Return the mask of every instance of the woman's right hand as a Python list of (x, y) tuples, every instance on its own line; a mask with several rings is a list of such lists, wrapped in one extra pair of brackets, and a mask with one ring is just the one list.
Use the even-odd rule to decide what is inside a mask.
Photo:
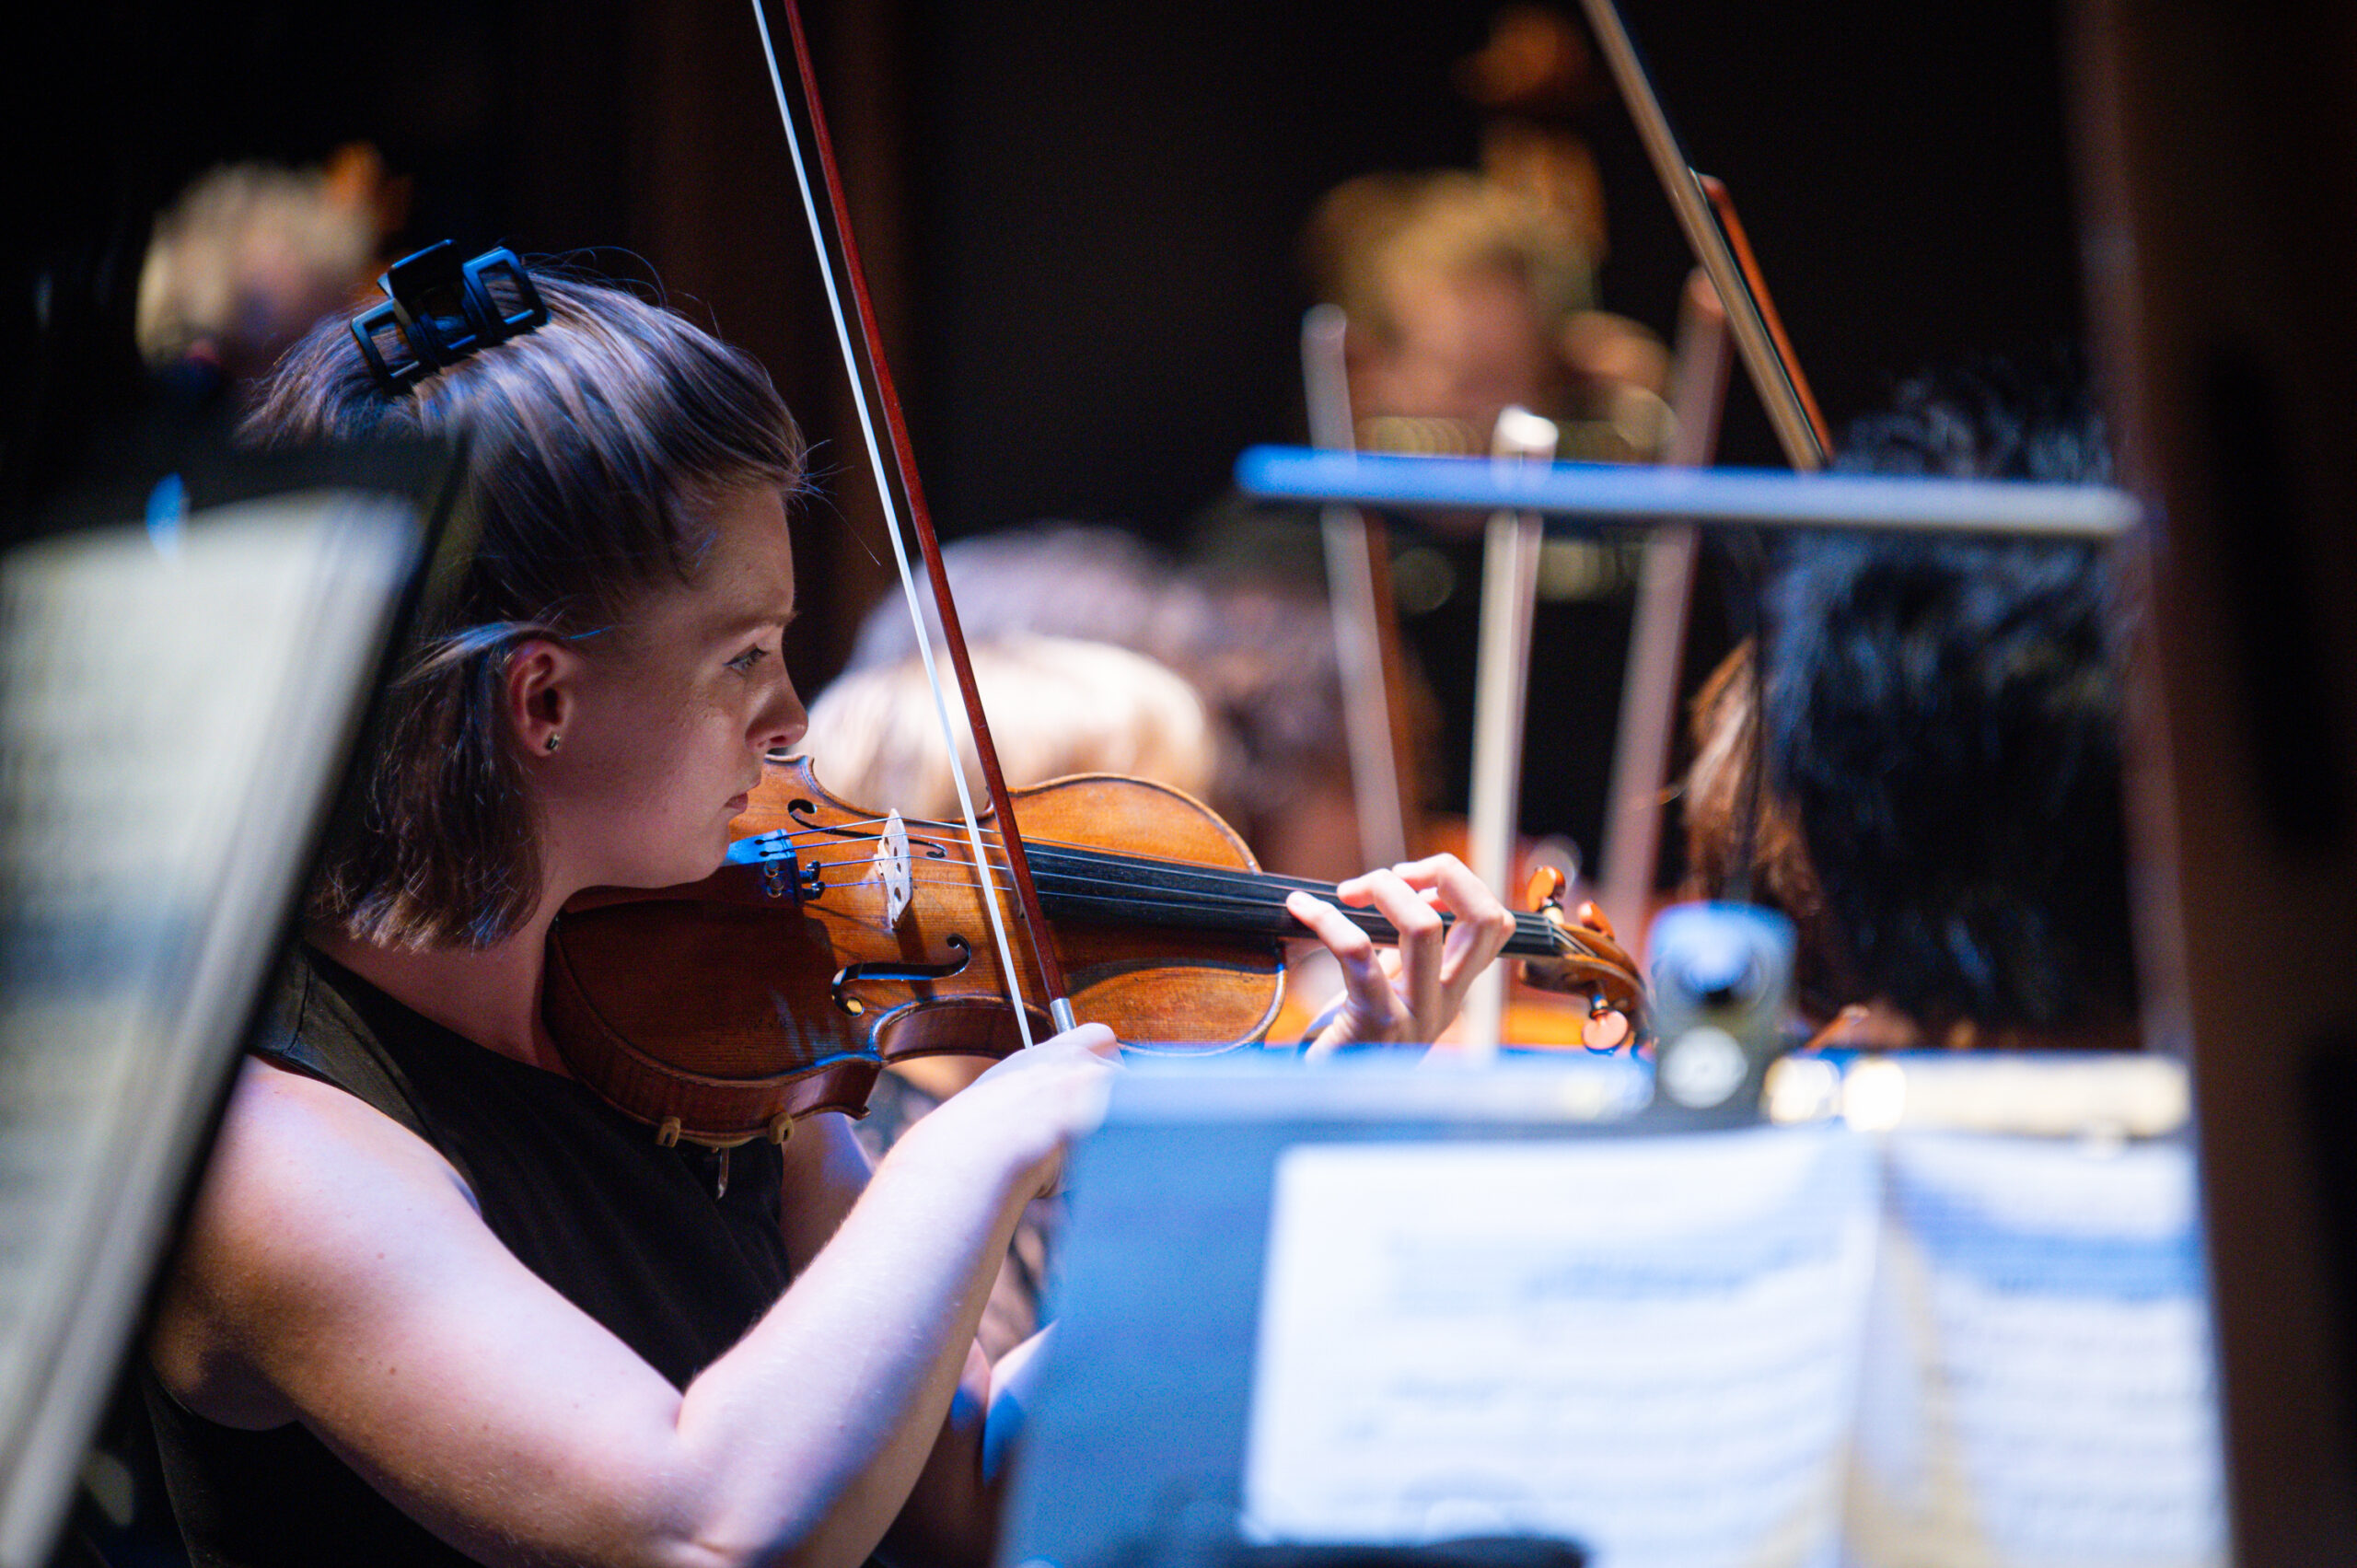
[(1053, 1192), (1062, 1180), (1064, 1156), (1072, 1141), (1094, 1129), (1102, 1117), (1120, 1046), (1110, 1028), (1099, 1024), (1086, 1024), (1009, 1055), (913, 1125), (894, 1150), (915, 1141), (934, 1156), (979, 1161), (1004, 1172), (1026, 1199)]

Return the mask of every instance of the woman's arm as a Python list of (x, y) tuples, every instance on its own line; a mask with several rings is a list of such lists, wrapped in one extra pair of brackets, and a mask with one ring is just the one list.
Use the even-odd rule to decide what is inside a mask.
[[(889, 1561), (928, 1564), (930, 1568), (984, 1568), (995, 1541), (1000, 1488), (986, 1484), (982, 1455), (984, 1410), (995, 1389), (995, 1372), (979, 1345), (970, 1349), (940, 1430), (902, 1508), (878, 1548)], [(873, 1174), (866, 1154), (842, 1116), (823, 1113), (804, 1120), (786, 1146), (781, 1223), (790, 1260), (797, 1276), (814, 1260), (854, 1206)]]
[(252, 1429), (299, 1420), (395, 1503), (459, 1548), (493, 1563), (857, 1564), (900, 1511), (942, 1433), (991, 1281), (1023, 1202), (1056, 1179), (1064, 1138), (1096, 1112), (1110, 1036), (1094, 1028), (1021, 1054), (910, 1132), (773, 1310), (683, 1393), (521, 1265), (483, 1225), (457, 1174), (422, 1141), (334, 1087), (256, 1063), (245, 1071), (150, 1348), (166, 1387), (202, 1415)]

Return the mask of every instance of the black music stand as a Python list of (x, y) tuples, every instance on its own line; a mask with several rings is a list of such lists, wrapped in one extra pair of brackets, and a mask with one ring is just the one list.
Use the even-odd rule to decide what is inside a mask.
[(209, 1134), (399, 621), (448, 517), (456, 470), (447, 447), (420, 444), (258, 457), (207, 440), (112, 468), (51, 509), (0, 563), (0, 1565), (36, 1568), (48, 1561)]

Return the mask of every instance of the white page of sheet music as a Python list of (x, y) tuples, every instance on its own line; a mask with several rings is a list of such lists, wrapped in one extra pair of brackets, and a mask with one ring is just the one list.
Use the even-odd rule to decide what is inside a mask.
[(1269, 1539), (1403, 1541), (1502, 1533), (1555, 1534), (1583, 1543), (1601, 1568), (1830, 1562), (1876, 1212), (1872, 1144), (1832, 1127), (1574, 1142), (1304, 1144), (1287, 1150), (1277, 1169), (1245, 1479), (1246, 1528)]
[(1848, 1507), (1852, 1561), (1879, 1568), (1965, 1564), (1993, 1568), (2186, 1568), (2225, 1562), (2228, 1546), (2192, 1150), (2182, 1143), (2115, 1146), (1964, 1134), (1895, 1133), (1887, 1147), (1884, 1232), (1870, 1319), (1865, 1383)]

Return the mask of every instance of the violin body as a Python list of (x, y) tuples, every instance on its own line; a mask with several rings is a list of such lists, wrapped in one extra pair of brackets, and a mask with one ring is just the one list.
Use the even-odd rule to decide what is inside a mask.
[[(601, 1097), (675, 1138), (724, 1145), (761, 1135), (781, 1140), (798, 1116), (823, 1109), (859, 1115), (884, 1064), (931, 1054), (1004, 1055), (1020, 1046), (984, 899), (997, 901), (1024, 969), (1019, 994), (1044, 994), (1003, 867), (978, 876), (963, 829), (888, 819), (826, 792), (803, 758), (772, 761), (731, 837), (790, 844), (791, 858), (729, 865), (703, 882), (657, 890), (592, 889), (571, 902), (550, 933), (543, 1013), (570, 1068)], [(1133, 1049), (1213, 1052), (1262, 1039), (1283, 998), (1281, 937), (1176, 923), (1057, 918), (1048, 929), (1079, 1016), (1109, 1025)], [(1194, 868), (1258, 873), (1245, 842), (1209, 809), (1178, 790), (1135, 779), (1086, 774), (1014, 792), (1022, 833), (1030, 845), (1155, 857), (1181, 876)], [(1028, 1011), (1034, 1037), (1054, 1032), (1042, 1011)], [(1111, 900), (1086, 890), (1066, 907)]]

